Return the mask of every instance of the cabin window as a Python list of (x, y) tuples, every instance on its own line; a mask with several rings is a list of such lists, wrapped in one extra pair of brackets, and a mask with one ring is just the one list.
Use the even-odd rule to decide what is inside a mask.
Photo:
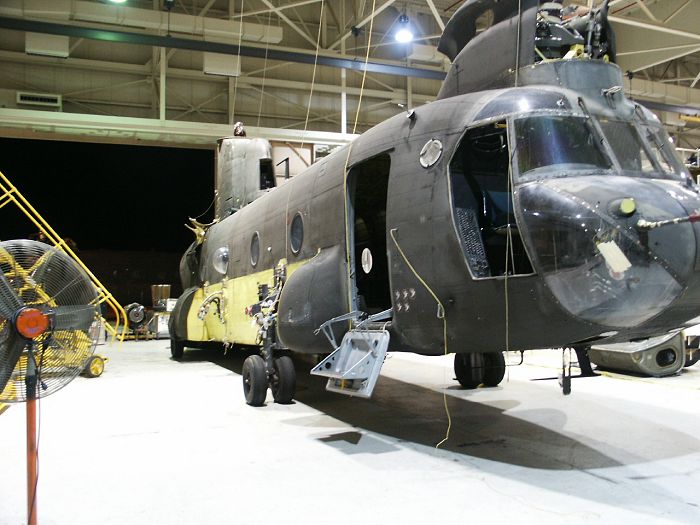
[(560, 176), (574, 170), (611, 169), (611, 164), (604, 154), (596, 133), (591, 124), (585, 118), (568, 116), (534, 116), (514, 120), (517, 149), (517, 164), (520, 177), (524, 179)]
[(260, 167), (260, 190), (265, 190), (273, 188), (276, 186), (276, 181), (272, 161), (271, 159), (260, 159), (259, 163)]
[(512, 196), (509, 180), (509, 153), (507, 127), (505, 122), (498, 122), (467, 130), (450, 164), (450, 173), (455, 223), (470, 270), (475, 278), (482, 278), (521, 274), (532, 274), (533, 270), (519, 235), (513, 209)]
[(294, 254), (298, 254), (301, 249), (303, 241), (303, 221), (301, 213), (297, 212), (294, 217), (290, 226), (290, 245), (291, 249)]
[(651, 159), (645, 149), (642, 141), (634, 126), (631, 122), (627, 122), (599, 117), (598, 119), (604, 134), (623, 170), (651, 174), (655, 171), (655, 167)]
[(257, 264), (259, 259), (260, 241), (258, 232), (255, 232), (251, 240), (250, 255), (250, 260), (251, 264), (255, 267)]

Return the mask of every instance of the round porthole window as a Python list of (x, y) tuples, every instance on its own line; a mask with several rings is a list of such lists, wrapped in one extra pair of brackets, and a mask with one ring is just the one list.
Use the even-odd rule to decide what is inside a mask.
[(250, 260), (252, 265), (255, 266), (257, 265), (259, 259), (260, 243), (259, 233), (255, 232), (251, 240), (250, 255)]
[(214, 268), (218, 273), (222, 274), (226, 274), (228, 269), (229, 259), (229, 252), (228, 247), (220, 247), (214, 252), (213, 259), (212, 263)]
[(432, 166), (440, 159), (443, 150), (443, 146), (440, 140), (436, 139), (430, 139), (423, 147), (419, 155), (419, 161), (422, 167), (427, 168)]
[(294, 254), (298, 254), (302, 246), (303, 240), (303, 221), (301, 213), (297, 212), (294, 217), (291, 224), (290, 229), (290, 243), (291, 249)]

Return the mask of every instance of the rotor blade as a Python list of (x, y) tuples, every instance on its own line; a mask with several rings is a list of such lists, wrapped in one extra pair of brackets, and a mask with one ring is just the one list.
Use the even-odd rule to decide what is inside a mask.
[(6, 346), (0, 350), (0, 396), (9, 381), (17, 363), (27, 342), (13, 330), (13, 332), (9, 335)]
[(63, 305), (53, 309), (54, 315), (54, 329), (58, 331), (61, 330), (79, 330), (87, 332), (96, 318), (97, 314), (97, 308), (93, 305)]
[(0, 316), (10, 319), (23, 305), (22, 300), (17, 295), (11, 286), (4, 274), (0, 271)]

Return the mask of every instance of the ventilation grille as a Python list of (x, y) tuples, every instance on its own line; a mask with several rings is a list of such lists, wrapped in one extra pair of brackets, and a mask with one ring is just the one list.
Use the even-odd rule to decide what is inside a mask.
[(24, 92), (17, 92), (17, 96), (16, 100), (17, 104), (38, 106), (60, 108), (62, 107), (62, 96), (55, 94)]
[(476, 215), (474, 210), (456, 207), (456, 210), (460, 236), (464, 245), (468, 262), (475, 277), (490, 277), (490, 270), (480, 233)]

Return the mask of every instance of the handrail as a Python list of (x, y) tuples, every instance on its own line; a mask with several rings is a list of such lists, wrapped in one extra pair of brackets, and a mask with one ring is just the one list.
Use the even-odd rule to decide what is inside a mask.
[[(106, 303), (112, 310), (115, 315), (115, 323), (114, 327), (103, 321), (105, 328), (112, 336), (112, 342), (118, 339), (120, 343), (124, 340), (127, 323), (127, 318), (125, 310), (116, 299), (82, 261), (78, 256), (63, 239), (48, 223), (0, 170), (0, 209), (11, 201), (17, 206), (39, 230), (54, 247), (68, 254), (87, 274), (98, 291), (99, 299), (97, 304)], [(120, 326), (124, 328), (120, 331)]]

